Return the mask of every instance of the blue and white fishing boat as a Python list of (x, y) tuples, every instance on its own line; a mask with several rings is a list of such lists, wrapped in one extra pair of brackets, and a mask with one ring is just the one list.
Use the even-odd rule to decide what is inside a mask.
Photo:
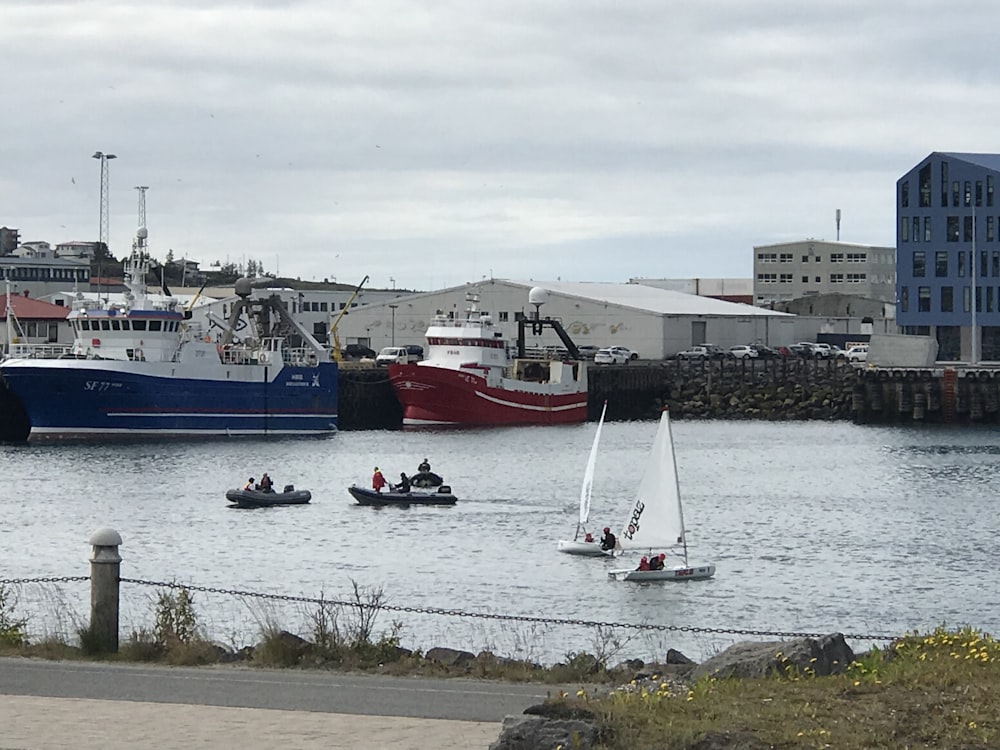
[(127, 291), (122, 302), (103, 302), (78, 295), (67, 318), (73, 327), (74, 343), (71, 352), (55, 358), (16, 355), (0, 363), (0, 374), (21, 403), (30, 421), (30, 440), (147, 435), (175, 436), (315, 434), (336, 431), (338, 402), (338, 369), (327, 349), (289, 315), (279, 298), (252, 299), (249, 279), (239, 279), (231, 314), (210, 331), (170, 294), (150, 294), (146, 283), (151, 261), (140, 245), (123, 269)]

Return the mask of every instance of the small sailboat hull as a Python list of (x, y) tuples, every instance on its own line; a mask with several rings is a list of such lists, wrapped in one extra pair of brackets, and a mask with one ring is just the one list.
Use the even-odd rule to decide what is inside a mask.
[(679, 581), (705, 580), (714, 576), (716, 568), (715, 564), (709, 564), (670, 567), (655, 571), (645, 570), (624, 569), (612, 570), (608, 572), (609, 578), (621, 581), (646, 582), (655, 581)]
[(613, 557), (613, 550), (603, 550), (598, 542), (573, 541), (569, 540), (559, 540), (557, 544), (558, 551), (568, 554), (581, 556), (598, 557)]

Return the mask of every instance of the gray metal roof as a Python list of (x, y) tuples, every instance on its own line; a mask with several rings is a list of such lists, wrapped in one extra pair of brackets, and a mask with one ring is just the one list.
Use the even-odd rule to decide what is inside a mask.
[(1000, 154), (979, 153), (941, 152), (937, 152), (940, 156), (952, 159), (956, 159), (964, 161), (996, 171), (1000, 171)]
[(729, 317), (795, 317), (789, 314), (744, 304), (736, 303), (638, 284), (594, 282), (531, 281), (509, 280), (511, 284), (523, 285), (527, 288), (538, 287), (569, 296), (661, 314), (674, 315)]

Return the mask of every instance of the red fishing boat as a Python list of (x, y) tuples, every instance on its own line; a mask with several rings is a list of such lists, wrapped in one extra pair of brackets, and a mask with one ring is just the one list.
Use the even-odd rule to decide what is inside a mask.
[[(546, 289), (536, 288), (529, 293), (529, 300), (535, 307), (534, 318), (518, 318), (518, 336), (515, 356), (511, 357), (501, 331), (495, 328), (490, 315), (478, 309), (478, 296), (470, 293), (464, 320), (442, 314), (434, 316), (426, 333), (428, 357), (418, 363), (389, 365), (389, 377), (403, 409), (403, 425), (542, 425), (584, 422), (587, 417), (588, 388), (586, 363), (581, 359), (575, 345), (557, 320), (540, 317), (539, 310), (547, 297)], [(563, 345), (562, 349), (526, 351), (524, 330), (530, 326), (533, 336), (540, 336), (548, 328), (557, 334)]]

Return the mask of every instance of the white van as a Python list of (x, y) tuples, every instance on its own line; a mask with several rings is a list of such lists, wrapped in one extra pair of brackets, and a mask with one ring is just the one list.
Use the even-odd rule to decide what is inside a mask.
[(407, 347), (384, 347), (375, 358), (375, 362), (377, 366), (387, 366), (390, 364), (404, 364), (417, 361), (420, 358), (410, 354)]

